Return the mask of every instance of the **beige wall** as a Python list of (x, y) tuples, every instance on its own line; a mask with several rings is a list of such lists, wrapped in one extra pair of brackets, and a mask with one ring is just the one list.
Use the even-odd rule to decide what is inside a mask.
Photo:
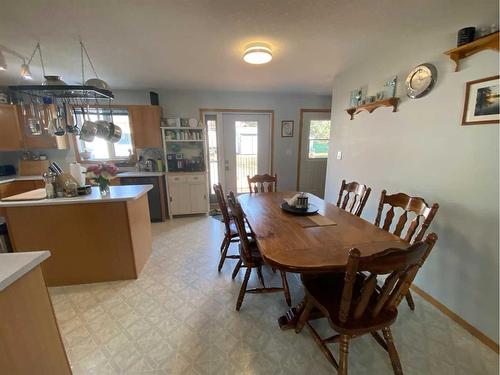
[[(430, 203), (439, 202), (440, 209), (430, 229), (439, 235), (438, 244), (416, 280), (416, 284), (460, 316), (498, 342), (499, 244), (499, 125), (460, 126), (466, 82), (498, 74), (498, 53), (489, 51), (468, 58), (457, 73), (453, 72), (453, 65), (442, 52), (452, 48), (455, 42), (455, 33), (442, 33), (422, 37), (418, 44), (395, 46), (366, 61), (351, 67), (335, 77), (333, 89), (332, 140), (328, 162), (326, 196), (329, 201), (335, 201), (341, 179), (354, 180), (370, 185), (373, 191), (362, 217), (373, 222), (381, 190), (386, 188), (389, 193), (402, 192), (423, 197)], [(400, 81), (397, 95), (401, 97), (401, 104), (397, 113), (381, 108), (370, 114), (363, 112), (350, 121), (346, 112), (350, 90), (368, 83), (370, 95), (377, 92), (385, 79), (396, 74)], [(423, 62), (430, 62), (436, 65), (438, 72), (438, 84), (431, 93), (421, 99), (408, 99), (404, 93), (403, 82), (409, 69)], [(343, 152), (343, 160), (337, 160), (335, 156), (339, 150)]]

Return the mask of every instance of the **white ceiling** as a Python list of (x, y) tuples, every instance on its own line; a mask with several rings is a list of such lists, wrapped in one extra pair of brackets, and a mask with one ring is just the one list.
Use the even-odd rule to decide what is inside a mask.
[[(471, 12), (476, 19), (491, 20), (498, 12), (498, 0), (424, 0), (414, 1), (388, 0), (184, 0), (171, 1), (162, 0), (3, 0), (0, 10), (0, 44), (29, 56), (37, 41), (41, 42), (47, 74), (60, 74), (67, 83), (76, 83), (80, 78), (80, 52), (78, 42), (80, 38), (84, 41), (99, 75), (115, 89), (200, 89), (330, 93), (334, 75), (346, 66), (382, 50), (390, 51), (391, 46), (408, 45), (410, 49), (418, 45), (418, 38), (427, 33), (450, 34), (453, 41), (456, 29), (469, 25)], [(244, 44), (257, 40), (271, 42), (274, 52), (273, 62), (262, 66), (251, 66), (241, 60)], [(0, 85), (17, 83), (20, 60), (6, 54), (9, 70), (0, 74)], [(32, 64), (32, 73), (38, 81), (42, 80), (39, 59), (35, 58)]]

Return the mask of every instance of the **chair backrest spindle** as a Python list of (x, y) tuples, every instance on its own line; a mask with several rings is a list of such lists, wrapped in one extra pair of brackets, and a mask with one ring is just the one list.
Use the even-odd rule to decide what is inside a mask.
[[(344, 286), (340, 303), (339, 320), (344, 323), (350, 320), (355, 320), (365, 318), (375, 318), (383, 312), (396, 309), (408, 290), (418, 271), (429, 255), (437, 240), (437, 235), (433, 233), (428, 235), (425, 241), (418, 241), (405, 250), (394, 248), (388, 249), (380, 253), (361, 258), (359, 250), (354, 248), (350, 250), (345, 276)], [(377, 278), (381, 275), (388, 275), (381, 288), (377, 288)], [(358, 295), (353, 295), (354, 286), (355, 282), (362, 282)], [(360, 272), (368, 273), (368, 276), (361, 276)]]
[(252, 258), (251, 253), (247, 230), (245, 227), (245, 220), (243, 211), (233, 192), (228, 193), (228, 203), (232, 213), (237, 230), (239, 235), (240, 241), (239, 251), (241, 256), (245, 262), (252, 262)]
[[(388, 196), (386, 190), (383, 190), (379, 202), (377, 216), (375, 221), (375, 225), (380, 227), (381, 222), (385, 205), (389, 205), (389, 210), (386, 212), (382, 227), (385, 230), (389, 232), (396, 214), (395, 207), (404, 211), (399, 217), (393, 233), (408, 242), (414, 242), (421, 241), (426, 231), (437, 212), (439, 205), (436, 203), (430, 207), (423, 198), (409, 196), (403, 193), (399, 193)], [(407, 226), (408, 218), (408, 213), (412, 212), (416, 215)], [(402, 233), (407, 225), (406, 234)]]
[(255, 175), (251, 177), (247, 174), (247, 179), (250, 193), (254, 193), (273, 192), (277, 192), (277, 175), (272, 176), (268, 174), (262, 175)]
[(216, 184), (214, 184), (213, 187), (219, 207), (220, 210), (223, 217), (223, 221), (225, 225), (225, 227), (226, 233), (230, 233), (230, 216), (224, 196), (222, 187), (220, 183)]
[(360, 216), (368, 198), (371, 192), (371, 188), (354, 181), (349, 183), (344, 180), (342, 180), (341, 188), (340, 189), (337, 203), (337, 207), (341, 208), (357, 216)]

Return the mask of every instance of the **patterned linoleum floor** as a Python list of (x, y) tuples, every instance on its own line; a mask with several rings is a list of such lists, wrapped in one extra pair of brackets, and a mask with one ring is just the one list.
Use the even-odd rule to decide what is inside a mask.
[[(234, 282), (230, 277), (234, 260), (228, 260), (221, 274), (217, 274), (218, 250), (223, 230), (222, 223), (207, 217), (189, 217), (153, 225), (153, 253), (138, 280), (49, 288), (66, 349), (75, 374), (315, 374), (331, 374), (336, 373), (323, 356), (306, 329), (298, 335), (291, 331), (280, 331), (276, 320), (287, 308), (283, 295), (279, 293), (246, 296), (241, 311), (237, 313), (234, 308), (242, 277), (241, 273)], [(425, 301), (415, 296), (417, 308), (412, 313), (404, 302), (393, 331), (405, 374), (444, 375), (498, 374), (498, 356), (472, 336)], [(351, 341), (349, 365), (349, 374), (393, 374), (388, 356), (369, 335)], [(288, 275), (294, 304), (298, 302), (302, 295), (300, 284), (293, 275)], [(266, 270), (265, 275), (267, 284), (279, 285), (279, 277)], [(326, 334), (330, 333), (325, 323), (315, 322)], [(254, 278), (249, 285), (257, 283)]]

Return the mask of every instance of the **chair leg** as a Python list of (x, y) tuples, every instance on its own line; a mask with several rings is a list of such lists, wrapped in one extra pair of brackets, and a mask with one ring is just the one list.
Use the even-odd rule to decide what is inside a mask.
[(263, 288), (265, 288), (265, 284), (264, 279), (262, 272), (262, 267), (260, 266), (257, 267), (257, 272), (258, 278)]
[(288, 284), (286, 276), (286, 273), (282, 271), (280, 271), (281, 278), (284, 291), (285, 299), (289, 307), (291, 306), (291, 298)]
[(297, 322), (295, 327), (295, 331), (296, 333), (300, 333), (308, 320), (310, 315), (310, 313), (314, 305), (309, 301), (306, 298), (305, 305), (305, 306)]
[(220, 247), (220, 251), (222, 254), (224, 247), (225, 249), (226, 243), (228, 241), (228, 237), (225, 235)]
[(347, 375), (348, 371), (348, 358), (349, 340), (349, 336), (347, 335), (341, 335), (340, 340), (340, 344), (339, 349), (340, 353), (339, 364), (338, 374), (341, 375)]
[(218, 272), (220, 272), (223, 266), (229, 247), (230, 243), (230, 239), (227, 237), (225, 237), (224, 242), (225, 245), (223, 249), (222, 250), (220, 260), (218, 266)]
[(235, 278), (237, 275), (242, 265), (242, 261), (240, 258), (237, 263), (233, 271), (232, 275), (232, 279), (236, 279)]
[(387, 344), (389, 354), (394, 372), (397, 375), (403, 375), (402, 367), (400, 361), (399, 356), (395, 347), (391, 331), (389, 327), (386, 327), (382, 329), (382, 330), (384, 338)]
[(249, 280), (252, 269), (251, 267), (248, 267), (246, 270), (244, 278), (239, 294), (237, 301), (236, 308), (237, 311), (239, 311), (242, 304), (247, 287), (248, 281)]
[(405, 297), (408, 304), (411, 310), (415, 311), (415, 304), (410, 290), (409, 289)]

